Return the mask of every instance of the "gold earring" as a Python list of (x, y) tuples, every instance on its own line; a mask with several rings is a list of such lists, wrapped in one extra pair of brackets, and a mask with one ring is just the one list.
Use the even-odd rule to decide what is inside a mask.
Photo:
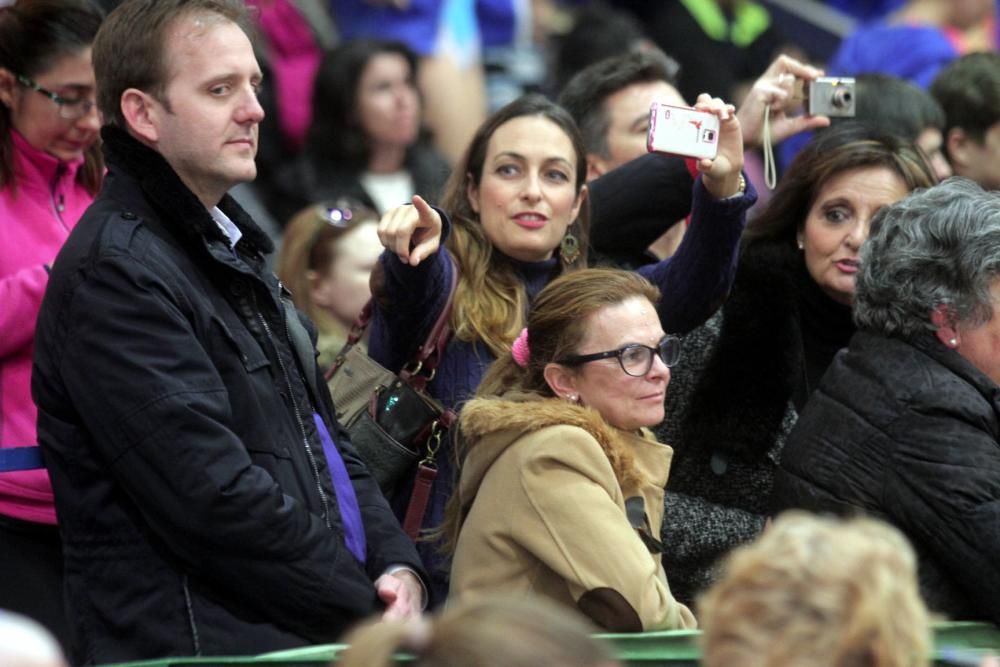
[(567, 231), (560, 244), (560, 256), (563, 263), (568, 265), (574, 263), (579, 258), (581, 253), (579, 240), (571, 232)]

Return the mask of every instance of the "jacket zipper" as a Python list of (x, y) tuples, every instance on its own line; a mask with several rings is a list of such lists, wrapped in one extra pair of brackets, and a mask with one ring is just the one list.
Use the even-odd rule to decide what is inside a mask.
[(56, 218), (66, 231), (70, 231), (62, 215), (65, 209), (65, 198), (63, 194), (57, 192), (59, 186), (66, 169), (65, 165), (58, 164), (55, 175), (51, 183), (49, 192), (51, 205)]
[[(279, 367), (282, 373), (300, 432), (307, 457), (310, 463), (322, 505), (322, 516), (327, 528), (331, 528), (328, 499), (322, 487), (319, 471), (312, 448), (308, 440), (301, 412), (293, 392), (289, 375), (276, 344), (271, 330), (256, 303), (256, 295), (253, 295), (256, 315), (274, 349)], [(287, 336), (287, 321), (285, 325)]]
[(187, 575), (183, 575), (182, 579), (182, 583), (189, 623), (192, 634), (194, 656), (201, 656), (200, 642), (200, 638), (194, 614), (189, 588)]

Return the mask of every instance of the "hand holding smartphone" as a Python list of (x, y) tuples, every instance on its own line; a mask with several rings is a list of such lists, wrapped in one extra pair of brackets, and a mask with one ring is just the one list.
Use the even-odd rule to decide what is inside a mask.
[(659, 152), (701, 159), (715, 159), (718, 149), (720, 122), (718, 116), (688, 107), (676, 106), (654, 102), (650, 108), (650, 118), (646, 149), (650, 152)]

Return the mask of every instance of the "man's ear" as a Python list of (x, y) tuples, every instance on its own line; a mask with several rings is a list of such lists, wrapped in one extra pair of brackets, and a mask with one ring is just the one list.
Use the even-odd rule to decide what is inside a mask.
[(156, 145), (159, 139), (159, 131), (161, 116), (164, 111), (163, 107), (149, 94), (135, 88), (129, 88), (123, 92), (120, 102), (121, 110), (129, 129), (139, 138), (151, 145)]
[(968, 168), (976, 158), (976, 154), (972, 151), (979, 145), (961, 127), (954, 127), (949, 130), (945, 139), (947, 157), (956, 171), (961, 171), (963, 174), (968, 172)]
[(466, 175), (466, 195), (470, 206), (476, 214), (480, 214), (479, 197), (479, 192), (471, 173)]
[(309, 297), (311, 303), (320, 308), (326, 309), (330, 307), (329, 290), (329, 281), (322, 280), (320, 274), (314, 270), (310, 269), (306, 271), (306, 280), (308, 285)]
[(608, 171), (606, 161), (602, 159), (599, 155), (592, 153), (587, 153), (587, 168), (586, 179), (589, 182), (601, 176)]
[(954, 322), (954, 315), (952, 310), (949, 306), (942, 304), (938, 304), (931, 313), (931, 322), (936, 327), (935, 334), (939, 341), (946, 346), (953, 349), (957, 348), (961, 342), (960, 335)]
[(574, 401), (579, 392), (576, 389), (576, 375), (572, 370), (560, 364), (554, 363), (548, 363), (543, 370), (543, 376), (549, 386), (558, 397), (563, 398), (567, 398)]

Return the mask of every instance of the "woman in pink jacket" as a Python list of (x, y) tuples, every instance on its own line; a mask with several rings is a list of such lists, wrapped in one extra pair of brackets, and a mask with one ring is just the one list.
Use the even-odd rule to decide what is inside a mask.
[[(69, 233), (98, 190), (103, 172), (97, 141), (100, 123), (94, 103), (95, 87), (90, 48), (102, 16), (83, 0), (18, 0), (12, 5), (0, 8), (0, 448), (36, 446), (36, 410), (30, 392), (34, 326), (48, 279), (48, 269)], [(61, 638), (65, 638), (62, 604), (62, 558), (50, 483), (44, 468), (17, 472), (0, 472), (0, 608), (12, 609), (37, 619)]]

